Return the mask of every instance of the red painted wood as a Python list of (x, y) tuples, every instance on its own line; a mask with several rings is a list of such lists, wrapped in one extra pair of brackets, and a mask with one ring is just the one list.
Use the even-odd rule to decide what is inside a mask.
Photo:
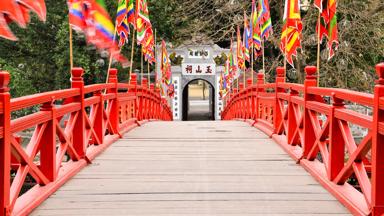
[(379, 78), (375, 87), (374, 94), (375, 92), (374, 105), (374, 117), (373, 124), (372, 155), (372, 175), (371, 179), (372, 183), (372, 215), (384, 215), (384, 135), (379, 129), (380, 125), (384, 120), (384, 110), (380, 106), (380, 99), (384, 97), (384, 62), (376, 66), (376, 71)]
[(1, 193), (0, 202), (0, 215), (9, 215), (11, 210), (10, 206), (10, 176), (11, 160), (10, 137), (10, 97), (8, 85), (10, 80), (10, 74), (1, 70), (0, 75), (0, 132), (1, 136), (0, 143), (0, 195)]
[[(73, 88), (10, 99), (8, 86), (9, 80), (9, 73), (0, 71), (0, 191), (1, 195), (0, 202), (0, 216), (9, 215), (25, 215), (29, 213), (61, 186), (116, 140), (124, 133), (139, 125), (137, 119), (140, 113), (142, 123), (150, 118), (168, 121), (172, 121), (172, 112), (166, 100), (161, 98), (159, 90), (154, 90), (154, 88), (138, 87), (135, 74), (130, 85), (117, 82), (117, 69), (111, 69), (108, 84), (99, 84), (84, 86), (82, 75), (84, 70), (80, 68), (73, 68), (72, 73), (71, 84)], [(34, 106), (42, 106), (39, 111), (22, 117), (11, 120), (11, 113)], [(26, 147), (22, 147), (22, 139), (16, 134), (27, 129), (32, 130), (32, 137)], [(27, 182), (27, 176), (31, 176), (38, 184), (21, 196), (19, 195), (22, 188)], [(63, 101), (62, 105), (56, 105), (55, 100)], [(11, 178), (11, 171), (16, 174)], [(143, 107), (137, 107), (139, 103)]]
[[(270, 136), (295, 160), (307, 170), (327, 189), (348, 208), (354, 215), (384, 215), (384, 66), (384, 62), (375, 67), (379, 78), (373, 94), (363, 93), (342, 89), (317, 87), (316, 67), (305, 67), (306, 79), (303, 84), (284, 83), (283, 68), (277, 68), (276, 83), (258, 83), (239, 92), (235, 90), (225, 97), (225, 107), (222, 113), (222, 119), (226, 120), (237, 119), (244, 119)], [(356, 140), (350, 128), (352, 124), (356, 125), (369, 131), (360, 140)], [(346, 103), (370, 107), (374, 114), (360, 113), (345, 106)], [(255, 97), (251, 111), (243, 98)], [(360, 189), (356, 189), (350, 182), (349, 178), (355, 178)], [(249, 116), (249, 112), (255, 114)]]

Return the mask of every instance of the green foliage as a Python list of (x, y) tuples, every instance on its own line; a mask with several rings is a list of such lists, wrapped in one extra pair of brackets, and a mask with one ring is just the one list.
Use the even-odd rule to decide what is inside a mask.
[(171, 61), (171, 65), (177, 66), (181, 65), (183, 61), (183, 57), (179, 55), (177, 57), (175, 52), (173, 52), (169, 57), (170, 61)]
[(216, 65), (225, 65), (225, 63), (227, 59), (227, 57), (225, 53), (221, 53), (221, 55), (219, 55), (214, 58)]

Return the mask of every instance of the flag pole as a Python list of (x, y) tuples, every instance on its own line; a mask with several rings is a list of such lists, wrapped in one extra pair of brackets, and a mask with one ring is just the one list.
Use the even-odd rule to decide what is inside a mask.
[(73, 59), (73, 31), (71, 26), (69, 23), (69, 36), (70, 52), (70, 69), (72, 70), (74, 66)]
[(264, 48), (265, 40), (264, 42), (265, 38), (263, 36), (262, 39), (262, 55), (263, 67), (264, 81), (264, 83), (266, 78), (265, 65), (265, 46)]
[(147, 78), (148, 76), (148, 88), (150, 88), (150, 82), (151, 84), (150, 77), (150, 71), (151, 73), (150, 68), (150, 64), (148, 59), (147, 65), (148, 73)]
[(287, 37), (285, 38), (285, 42), (284, 57), (284, 82), (286, 79), (287, 64)]
[(320, 33), (321, 29), (320, 29), (321, 13), (319, 9), (318, 22), (318, 27), (317, 31), (318, 29), (317, 51), (317, 85), (319, 88), (320, 84), (320, 54), (321, 32)]
[(252, 49), (251, 56), (251, 74), (252, 86), (254, 82), (254, 73), (253, 69), (254, 65), (253, 67), (254, 61), (254, 46), (252, 42), (251, 49)]
[(243, 86), (245, 89), (246, 83), (246, 67), (244, 68), (243, 77)]
[(157, 87), (157, 29), (155, 29), (155, 35), (154, 39), (155, 43), (154, 51), (155, 61), (155, 80), (154, 82), (155, 86), (155, 90)]
[(143, 55), (143, 51), (141, 47), (141, 86), (143, 84), (144, 72), (144, 68)]
[(136, 31), (134, 27), (133, 32), (132, 38), (131, 53), (131, 59), (129, 72), (128, 77), (129, 82), (127, 83), (131, 84), (131, 77), (133, 70), (133, 63), (134, 51), (135, 35)]

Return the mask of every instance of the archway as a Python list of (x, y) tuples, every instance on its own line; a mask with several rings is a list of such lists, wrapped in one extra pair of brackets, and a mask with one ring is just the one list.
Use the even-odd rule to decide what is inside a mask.
[(188, 82), (185, 86), (183, 90), (182, 99), (182, 121), (198, 121), (211, 120), (215, 120), (215, 91), (214, 87), (211, 83), (206, 80), (202, 79), (195, 79)]

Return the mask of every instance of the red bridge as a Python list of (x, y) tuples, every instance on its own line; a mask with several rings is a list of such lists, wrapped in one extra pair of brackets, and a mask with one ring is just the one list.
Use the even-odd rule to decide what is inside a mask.
[[(118, 83), (117, 70), (111, 69), (108, 84), (84, 85), (82, 78), (83, 70), (78, 68), (72, 71), (72, 88), (11, 99), (8, 87), (10, 77), (7, 72), (0, 72), (0, 171), (1, 215), (26, 215), (31, 213), (38, 215), (112, 215), (264, 215), (268, 214), (279, 215), (287, 214), (298, 215), (325, 214), (384, 215), (384, 62), (376, 67), (378, 78), (373, 95), (342, 89), (317, 87), (316, 67), (309, 67), (305, 69), (307, 75), (304, 84), (285, 83), (284, 68), (277, 68), (276, 83), (264, 83), (263, 74), (259, 74), (256, 85), (249, 81), (247, 87), (241, 86), (225, 98), (225, 109), (222, 114), (223, 119), (236, 121), (206, 122), (171, 122), (172, 114), (166, 100), (161, 98), (159, 91), (145, 82), (138, 86), (135, 75), (131, 84)], [(352, 124), (367, 132), (357, 140), (350, 129)], [(350, 108), (349, 104), (356, 104), (370, 108), (372, 112), (363, 113)], [(23, 117), (13, 117), (15, 113), (26, 113)]]

